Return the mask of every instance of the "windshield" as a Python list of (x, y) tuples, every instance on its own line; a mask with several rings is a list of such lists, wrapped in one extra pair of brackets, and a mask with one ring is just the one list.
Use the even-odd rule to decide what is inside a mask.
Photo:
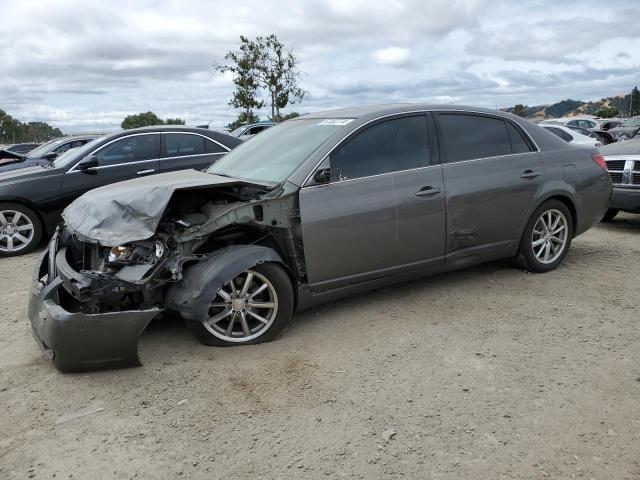
[(43, 144), (31, 151), (27, 154), (27, 158), (38, 158), (42, 157), (61, 144), (66, 140), (62, 139), (55, 139)]
[(68, 151), (56, 158), (52, 165), (56, 168), (66, 167), (74, 163), (80, 159), (93, 149), (99, 141), (106, 137), (100, 137), (93, 140), (80, 147), (68, 150)]
[(232, 177), (271, 183), (278, 183), (284, 180), (326, 140), (343, 126), (349, 123), (352, 119), (309, 119), (288, 121), (265, 130), (261, 134), (254, 137), (237, 147), (207, 169), (207, 173), (218, 174)]
[(633, 127), (640, 126), (640, 116), (636, 116), (638, 117), (633, 117), (623, 122), (621, 126), (626, 127)]

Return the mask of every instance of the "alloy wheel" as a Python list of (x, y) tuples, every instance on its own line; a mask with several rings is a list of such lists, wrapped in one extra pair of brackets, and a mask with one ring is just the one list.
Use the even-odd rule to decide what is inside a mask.
[(278, 298), (273, 284), (263, 275), (253, 270), (247, 270), (233, 279), (217, 291), (209, 309), (209, 318), (203, 321), (203, 325), (211, 334), (225, 341), (238, 343), (250, 341), (265, 333), (272, 325), (278, 313)]
[(16, 252), (24, 249), (32, 242), (34, 235), (34, 226), (32, 221), (28, 216), (21, 212), (13, 210), (2, 210), (0, 213), (0, 251), (7, 252)]
[(555, 209), (551, 209), (542, 213), (536, 222), (533, 229), (532, 236), (531, 245), (535, 256), (538, 261), (544, 264), (552, 263), (560, 257), (566, 248), (568, 237), (568, 225), (566, 217), (560, 210)]

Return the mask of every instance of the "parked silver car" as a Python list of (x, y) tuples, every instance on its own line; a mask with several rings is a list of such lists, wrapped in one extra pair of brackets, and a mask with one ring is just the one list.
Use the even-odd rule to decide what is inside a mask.
[(599, 222), (606, 210), (612, 187), (603, 159), (596, 149), (575, 147), (530, 122), (504, 112), (455, 106), (403, 105), (331, 110), (291, 120), (269, 129), (227, 154), (204, 172), (189, 170), (128, 181), (90, 191), (64, 210), (65, 228), (59, 229), (36, 265), (29, 311), (35, 337), (56, 366), (65, 371), (137, 365), (137, 337), (151, 320), (165, 310), (178, 313), (203, 344), (224, 346), (256, 343), (276, 338), (295, 311), (358, 292), (404, 280), (502, 258), (515, 258), (530, 272), (545, 272), (556, 268), (568, 252), (572, 239)]

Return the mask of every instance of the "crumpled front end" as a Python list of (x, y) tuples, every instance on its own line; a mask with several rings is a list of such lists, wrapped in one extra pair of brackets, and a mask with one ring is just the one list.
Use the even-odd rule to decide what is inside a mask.
[(43, 350), (46, 356), (59, 371), (66, 372), (131, 367), (140, 365), (138, 354), (138, 341), (141, 333), (153, 318), (163, 310), (158, 308), (139, 309), (94, 313), (83, 311), (67, 289), (72, 285), (79, 293), (83, 287), (86, 294), (98, 286), (95, 281), (74, 270), (65, 259), (66, 248), (58, 249), (60, 235), (56, 233), (52, 239), (47, 250), (40, 255), (37, 261), (32, 282), (29, 305), (29, 314), (34, 337)]
[[(113, 199), (108, 213), (101, 217), (95, 213), (102, 194), (92, 200), (90, 196), (82, 200), (89, 213), (84, 218), (78, 204), (67, 210), (66, 225), (58, 229), (47, 250), (39, 259), (34, 276), (29, 312), (35, 336), (47, 355), (60, 370), (69, 371), (122, 367), (138, 365), (137, 344), (139, 335), (153, 318), (166, 309), (183, 316), (188, 321), (204, 321), (210, 302), (209, 296), (247, 268), (265, 262), (276, 262), (288, 265), (293, 273), (303, 274), (301, 244), (298, 240), (299, 221), (295, 189), (272, 191), (262, 187), (233, 182), (228, 184), (171, 191), (170, 198), (162, 203), (163, 212), (133, 194), (123, 197), (129, 202)], [(153, 223), (153, 231), (133, 228), (141, 218)], [(119, 190), (132, 190), (132, 185), (118, 185)], [(123, 218), (115, 220), (117, 210)]]

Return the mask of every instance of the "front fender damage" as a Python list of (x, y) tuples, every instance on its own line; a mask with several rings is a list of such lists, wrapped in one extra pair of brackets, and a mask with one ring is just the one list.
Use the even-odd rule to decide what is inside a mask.
[(244, 271), (259, 264), (267, 262), (276, 262), (284, 265), (284, 261), (276, 251), (270, 248), (258, 245), (233, 245), (217, 252), (206, 260), (185, 269), (184, 276), (181, 282), (174, 284), (167, 293), (165, 304), (166, 309), (178, 312), (185, 319), (197, 321), (205, 320), (208, 316), (209, 306), (215, 293), (225, 284)]

